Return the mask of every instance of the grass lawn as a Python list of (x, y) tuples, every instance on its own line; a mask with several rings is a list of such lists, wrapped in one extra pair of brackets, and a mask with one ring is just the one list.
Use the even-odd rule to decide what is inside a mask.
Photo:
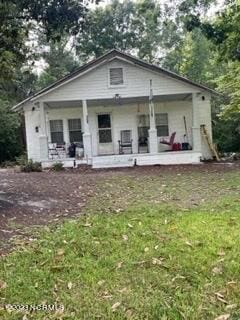
[[(98, 185), (98, 190), (85, 209), (85, 215), (76, 220), (68, 221), (59, 226), (46, 227), (38, 232), (38, 239), (17, 247), (15, 251), (0, 261), (0, 319), (6, 320), (17, 319), (67, 319), (71, 320), (94, 319), (119, 319), (206, 320), (211, 319), (228, 320), (240, 320), (240, 199), (239, 194), (240, 170), (221, 173), (213, 172), (200, 173), (190, 171), (187, 176), (176, 172), (163, 175), (150, 174), (140, 177), (129, 174), (120, 174), (110, 178)], [(18, 311), (3, 307), (7, 304), (37, 305), (54, 304), (64, 305), (64, 309), (53, 310)]]

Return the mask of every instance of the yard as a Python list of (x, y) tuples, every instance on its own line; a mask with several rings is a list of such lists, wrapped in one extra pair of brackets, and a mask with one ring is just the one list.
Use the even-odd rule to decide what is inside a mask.
[[(240, 320), (240, 257), (239, 253), (240, 241), (240, 164), (209, 164), (190, 166), (145, 167), (117, 170), (84, 170), (54, 173), (50, 172), (24, 174), (11, 172), (0, 172), (0, 238), (2, 257), (0, 263), (0, 319), (31, 319), (67, 319), (71, 320), (90, 319), (121, 319), (204, 320), (209, 319), (228, 320)], [(56, 304), (52, 310), (33, 310), (37, 305)], [(16, 311), (16, 304), (25, 306), (25, 310)], [(32, 305), (31, 311), (27, 311), (27, 305)]]

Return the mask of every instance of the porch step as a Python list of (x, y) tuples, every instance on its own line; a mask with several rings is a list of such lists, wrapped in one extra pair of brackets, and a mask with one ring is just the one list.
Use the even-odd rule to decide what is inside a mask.
[(129, 154), (125, 155), (117, 155), (101, 156), (93, 157), (92, 160), (92, 167), (97, 169), (98, 168), (109, 168), (126, 167), (130, 167), (134, 166), (134, 155), (130, 155)]

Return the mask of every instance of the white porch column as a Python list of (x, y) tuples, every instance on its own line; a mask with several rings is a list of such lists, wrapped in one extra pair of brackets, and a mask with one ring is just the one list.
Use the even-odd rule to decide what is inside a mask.
[(83, 127), (84, 131), (83, 136), (84, 154), (84, 156), (87, 160), (92, 157), (92, 139), (89, 126), (88, 112), (87, 105), (87, 101), (85, 100), (82, 101), (83, 115)]
[(48, 140), (46, 126), (46, 120), (44, 104), (43, 102), (39, 102), (40, 121), (40, 133), (39, 138), (40, 156), (40, 160), (44, 160), (48, 159)]
[(200, 114), (199, 109), (200, 105), (199, 100), (199, 96), (197, 93), (193, 93), (192, 96), (192, 116), (193, 122), (192, 130), (193, 148), (194, 151), (201, 151), (201, 142), (200, 123)]
[(149, 136), (149, 152), (152, 153), (157, 153), (158, 151), (158, 145), (157, 132), (155, 118), (155, 111), (154, 104), (151, 100), (149, 103), (149, 113), (150, 125), (150, 129), (148, 130)]

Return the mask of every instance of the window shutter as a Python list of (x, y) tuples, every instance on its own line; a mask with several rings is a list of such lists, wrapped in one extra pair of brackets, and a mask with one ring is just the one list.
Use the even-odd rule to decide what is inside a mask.
[(109, 73), (110, 79), (110, 85), (119, 85), (123, 84), (123, 69), (121, 68), (110, 68), (109, 72), (110, 74)]

